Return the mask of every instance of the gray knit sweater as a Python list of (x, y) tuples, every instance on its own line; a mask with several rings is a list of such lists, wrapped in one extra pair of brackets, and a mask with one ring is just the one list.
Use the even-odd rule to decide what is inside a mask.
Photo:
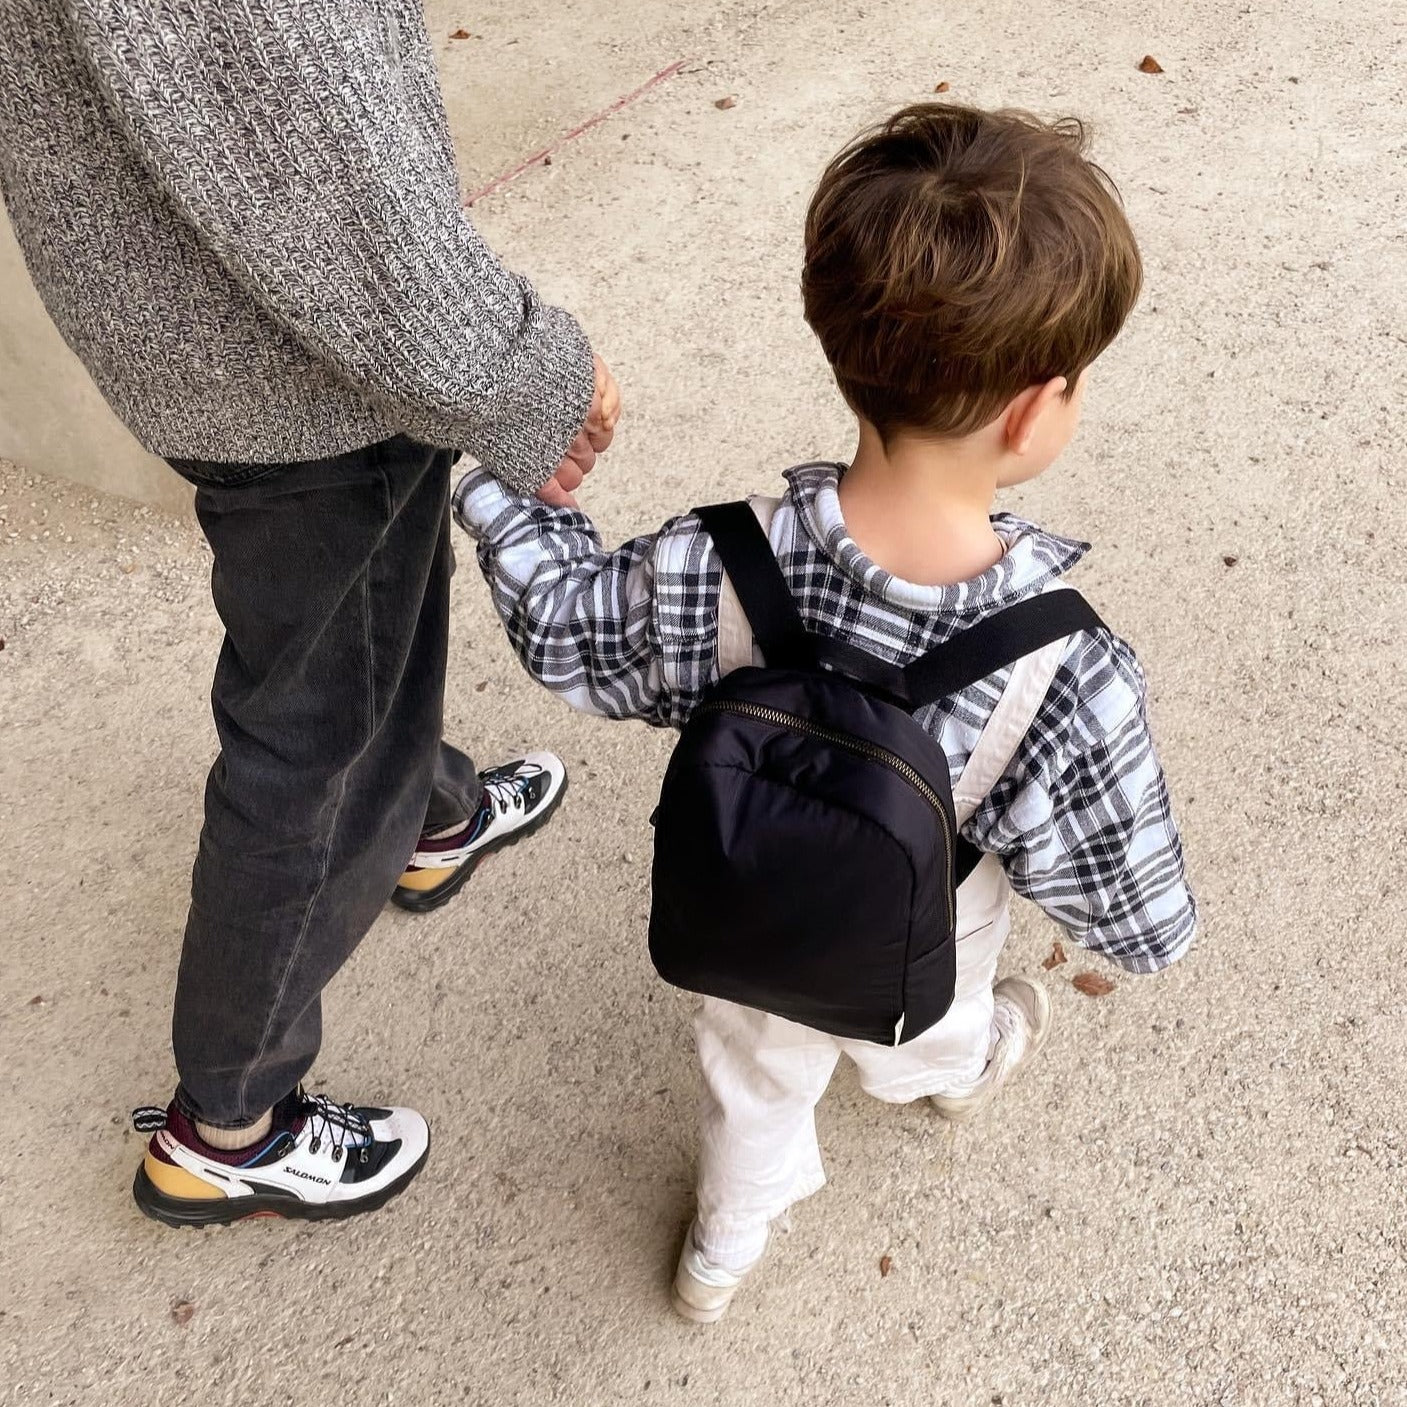
[(589, 347), (578, 325), (501, 265), (462, 212), (454, 156), (419, 0), (0, 0), (0, 187), (31, 273), (54, 321), (116, 411), (151, 450), (168, 457), (264, 463), (329, 456), (404, 432), (432, 444), (467, 449), (514, 489), (532, 490), (545, 481), (585, 417), (594, 385)]

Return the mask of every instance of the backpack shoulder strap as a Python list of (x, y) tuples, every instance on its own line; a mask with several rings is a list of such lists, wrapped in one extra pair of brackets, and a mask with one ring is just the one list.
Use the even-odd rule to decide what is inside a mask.
[(1064, 657), (1069, 637), (1064, 636), (1017, 660), (1000, 697), (981, 734), (953, 790), (955, 811), (960, 826), (968, 822), (1006, 770), (1031, 727), (1052, 685)]
[[(720, 677), (741, 668), (763, 663), (762, 653), (756, 646), (753, 631), (731, 579), (725, 570), (721, 585), (719, 602), (717, 662)], [(749, 499), (752, 510), (765, 534), (770, 535), (770, 527), (780, 499), (755, 496)]]
[[(1029, 730), (1052, 685), (1064, 656), (1069, 636), (1079, 629), (1104, 628), (1101, 619), (1074, 589), (1058, 582), (1043, 595), (1021, 605), (1070, 598), (1084, 610), (1074, 610), (1069, 617), (1081, 623), (1015, 658), (1013, 671), (953, 790), (955, 817), (960, 828), (968, 822), (1004, 773)], [(959, 835), (955, 859), (957, 880), (960, 884), (982, 860), (984, 854)], [(1051, 615), (1037, 618), (1052, 625), (1059, 617)], [(1003, 667), (1004, 662), (995, 664), (990, 672)], [(1065, 604), (1061, 611), (1070, 611), (1070, 604)], [(1046, 634), (1044, 623), (1039, 633)]]
[(1104, 628), (1101, 618), (1077, 591), (1064, 588), (1032, 597), (991, 615), (910, 664), (903, 673), (912, 707), (918, 708), (955, 694), (1023, 657), (1079, 631), (1096, 631)]
[(781, 667), (806, 657), (808, 633), (769, 542), (768, 531), (778, 501), (761, 499), (699, 508), (694, 512), (712, 539), (722, 561), (724, 573), (719, 612), (719, 668), (722, 675), (752, 662), (754, 637), (768, 666)]

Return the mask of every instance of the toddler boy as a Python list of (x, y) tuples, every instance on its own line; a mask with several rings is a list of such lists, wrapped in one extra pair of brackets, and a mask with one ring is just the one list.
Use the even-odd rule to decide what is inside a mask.
[[(996, 491), (1043, 473), (1074, 434), (1088, 369), (1121, 329), (1142, 283), (1138, 249), (1110, 181), (1087, 159), (1081, 126), (933, 103), (906, 109), (850, 145), (827, 168), (808, 212), (803, 286), (805, 309), (860, 429), (850, 464), (811, 463), (789, 470), (787, 495), (760, 511), (806, 626), (903, 664), (1001, 609), (1058, 585), (1088, 548), (991, 509)], [(1046, 1039), (1052, 1011), (1042, 986), (1021, 976), (994, 982), (1013, 889), (1037, 903), (1079, 943), (1132, 972), (1155, 972), (1184, 955), (1197, 920), (1160, 766), (1146, 727), (1144, 678), (1129, 646), (1105, 631), (1080, 632), (915, 715), (948, 756), (961, 833), (986, 856), (958, 890), (957, 985), (950, 1012), (920, 1037), (894, 1048), (836, 1038), (759, 1011), (706, 997), (696, 1027), (705, 1085), (696, 1216), (682, 1250), (672, 1302), (687, 1319), (716, 1321), (766, 1246), (769, 1222), (824, 1183), (812, 1114), (842, 1053), (854, 1059), (867, 1092), (893, 1103), (928, 1097), (946, 1119), (971, 1119)], [(750, 639), (737, 640), (716, 548), (692, 514), (608, 553), (585, 516), (520, 497), (480, 471), (459, 484), (456, 517), (475, 537), (496, 604), (529, 672), (580, 710), (679, 728), (722, 673), (750, 661)]]

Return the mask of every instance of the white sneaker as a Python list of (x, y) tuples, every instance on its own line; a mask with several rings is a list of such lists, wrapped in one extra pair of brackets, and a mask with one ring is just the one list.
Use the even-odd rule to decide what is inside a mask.
[(479, 812), (466, 823), (447, 832), (424, 833), (391, 898), (400, 907), (420, 914), (435, 909), (455, 895), (487, 856), (538, 830), (552, 816), (567, 788), (567, 773), (562, 760), (550, 752), (538, 752), (480, 773), (484, 794)]
[(133, 1197), (144, 1214), (171, 1226), (208, 1225), (264, 1216), (311, 1220), (344, 1218), (381, 1207), (417, 1177), (428, 1156), (430, 1137), (427, 1122), (412, 1109), (349, 1106), (298, 1090), (276, 1106), (271, 1131), (248, 1149), (229, 1151), (212, 1148), (201, 1139), (193, 1122), (179, 1107), (137, 1109), (132, 1118), (137, 1129), (154, 1132), (133, 1184)]
[(933, 1095), (930, 1101), (941, 1116), (955, 1122), (966, 1122), (974, 1118), (1013, 1076), (1022, 1063), (1037, 1053), (1047, 1038), (1052, 1022), (1052, 1011), (1049, 997), (1042, 985), (1023, 977), (1008, 977), (994, 986), (994, 1024), (998, 1033), (996, 1046), (984, 1071), (971, 1091), (960, 1095)]
[(685, 1238), (671, 1292), (671, 1304), (676, 1313), (690, 1322), (704, 1324), (716, 1323), (725, 1314), (733, 1296), (757, 1261), (742, 1271), (732, 1272), (710, 1264), (696, 1247), (694, 1236), (695, 1227), (692, 1223)]

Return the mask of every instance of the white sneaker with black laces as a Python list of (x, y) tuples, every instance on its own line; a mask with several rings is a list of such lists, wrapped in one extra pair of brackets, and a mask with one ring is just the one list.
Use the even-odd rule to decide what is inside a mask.
[(245, 1150), (219, 1150), (202, 1141), (192, 1120), (176, 1106), (134, 1110), (134, 1127), (154, 1133), (133, 1185), (133, 1197), (144, 1214), (171, 1226), (200, 1226), (264, 1216), (311, 1220), (344, 1218), (379, 1208), (405, 1188), (425, 1166), (431, 1137), (425, 1119), (412, 1109), (344, 1105), (299, 1090), (275, 1107), (271, 1131)]
[(931, 1096), (931, 1103), (942, 1117), (953, 1122), (966, 1122), (976, 1117), (1005, 1084), (1013, 1078), (1019, 1067), (1038, 1053), (1047, 1038), (1053, 1019), (1049, 996), (1040, 984), (1024, 977), (1008, 977), (994, 984), (994, 1021), (997, 1039), (987, 1066), (969, 1091)]
[(538, 752), (480, 774), (484, 794), (478, 814), (459, 825), (422, 834), (418, 847), (391, 898), (398, 906), (413, 912), (426, 912), (438, 907), (456, 894), (485, 857), (535, 832), (551, 817), (567, 789), (567, 773), (562, 760), (550, 752)]

